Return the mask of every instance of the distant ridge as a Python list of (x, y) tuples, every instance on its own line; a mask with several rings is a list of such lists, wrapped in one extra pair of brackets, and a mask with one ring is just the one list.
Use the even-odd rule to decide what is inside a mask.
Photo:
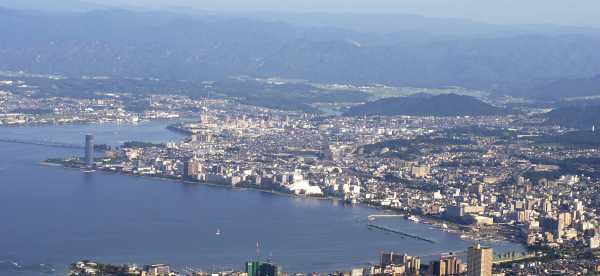
[(508, 110), (496, 107), (470, 96), (466, 96), (454, 94), (439, 95), (435, 96), (427, 94), (420, 94), (408, 97), (404, 97), (386, 98), (353, 107), (346, 112), (345, 116), (381, 115), (388, 116), (406, 115), (415, 116), (437, 116), (441, 117), (448, 116), (485, 116), (505, 114), (509, 113)]
[[(0, 9), (0, 36), (7, 38), (0, 42), (0, 70), (59, 74), (69, 77), (92, 76), (158, 78), (165, 80), (210, 81), (227, 79), (232, 76), (273, 77), (308, 80), (312, 82), (362, 85), (377, 84), (407, 87), (431, 87), (454, 86), (487, 91), (497, 94), (519, 92), (522, 97), (530, 97), (529, 88), (555, 80), (585, 78), (600, 73), (600, 35), (585, 35), (573, 30), (574, 34), (525, 32), (496, 35), (470, 35), (451, 36), (420, 31), (407, 30), (391, 33), (366, 33), (328, 27), (300, 27), (281, 22), (223, 15), (201, 15), (156, 11), (135, 12), (121, 9), (104, 9), (100, 11), (74, 12), (61, 13)], [(25, 0), (47, 4), (48, 9), (58, 7), (49, 3), (67, 3), (59, 0)], [(20, 0), (0, 0), (16, 6), (28, 7)], [(444, 21), (435, 20), (434, 26), (442, 25)]]
[(593, 105), (580, 105), (564, 107), (555, 109), (545, 115), (548, 124), (584, 129), (592, 129), (593, 125), (600, 132), (600, 104), (595, 104)]
[(97, 9), (107, 8), (107, 6), (102, 5), (88, 2), (84, 1), (74, 0), (0, 0), (0, 7), (12, 9), (34, 10), (50, 12), (79, 12), (88, 11), (92, 10)]
[(523, 92), (526, 93), (533, 97), (536, 97), (542, 99), (557, 99), (575, 97), (579, 97), (600, 96), (600, 75), (596, 75), (588, 78), (583, 78), (561, 79), (549, 82), (538, 86), (528, 90)]

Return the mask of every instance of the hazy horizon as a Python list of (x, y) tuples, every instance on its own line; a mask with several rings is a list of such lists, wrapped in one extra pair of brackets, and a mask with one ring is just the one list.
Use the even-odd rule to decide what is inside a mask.
[(425, 0), (417, 1), (413, 0), (401, 1), (392, 0), (358, 1), (330, 0), (288, 0), (284, 1), (272, 0), (258, 0), (250, 1), (228, 0), (217, 1), (193, 0), (85, 0), (92, 3), (120, 7), (140, 7), (157, 9), (179, 7), (188, 7), (201, 10), (220, 12), (295, 12), (299, 13), (314, 12), (341, 13), (365, 13), (412, 14), (428, 17), (466, 19), (470, 20), (496, 24), (548, 24), (570, 26), (593, 27), (600, 27), (600, 17), (597, 16), (597, 12), (600, 8), (600, 2), (589, 0), (577, 1), (577, 5), (566, 1), (531, 0), (526, 2), (514, 0), (492, 2), (475, 0)]

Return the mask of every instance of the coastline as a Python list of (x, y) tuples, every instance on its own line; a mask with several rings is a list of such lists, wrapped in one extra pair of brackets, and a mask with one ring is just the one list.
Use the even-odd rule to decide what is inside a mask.
[[(141, 175), (127, 172), (110, 170), (108, 169), (97, 168), (96, 171), (105, 173), (120, 174), (118, 175), (141, 177), (147, 179), (166, 181), (174, 183), (178, 182), (184, 184), (202, 185), (232, 190), (250, 191), (254, 191), (295, 198), (307, 199), (328, 200), (337, 202), (342, 201), (344, 204), (365, 206), (374, 210), (378, 210), (391, 213), (392, 215), (402, 217), (407, 221), (409, 216), (415, 217), (419, 220), (414, 222), (423, 225), (430, 225), (430, 229), (432, 229), (457, 235), (463, 240), (493, 243), (512, 242), (527, 247), (523, 240), (499, 233), (499, 235), (492, 237), (485, 237), (479, 236), (476, 232), (471, 230), (466, 226), (462, 225), (435, 217), (416, 214), (404, 210), (400, 210), (370, 203), (371, 202), (346, 203), (343, 199), (333, 196), (320, 196), (300, 195), (266, 188), (262, 188), (255, 186), (235, 186), (189, 180), (176, 177), (170, 177), (158, 175)], [(50, 159), (38, 162), (39, 165), (54, 167), (60, 167), (70, 169), (84, 170), (86, 168), (72, 164), (65, 163), (64, 161), (53, 161)], [(370, 226), (368, 220), (366, 226)]]

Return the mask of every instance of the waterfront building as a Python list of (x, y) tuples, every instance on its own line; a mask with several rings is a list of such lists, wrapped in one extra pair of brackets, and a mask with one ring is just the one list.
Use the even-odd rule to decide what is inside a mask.
[(257, 275), (258, 276), (279, 276), (283, 275), (282, 267), (271, 263), (261, 263), (258, 268)]
[(246, 261), (245, 269), (248, 276), (257, 276), (257, 274), (260, 263), (256, 261), (248, 261), (247, 263)]
[(380, 265), (383, 267), (394, 264), (401, 264), (403, 261), (404, 254), (399, 254), (392, 252), (382, 252), (380, 258)]
[(466, 270), (464, 264), (460, 259), (453, 255), (443, 256), (440, 260), (434, 261), (430, 265), (429, 271), (432, 275), (439, 276), (449, 276), (460, 275), (464, 274)]
[(246, 272), (248, 276), (279, 276), (283, 275), (282, 267), (271, 263), (263, 263), (256, 261), (249, 261), (247, 262), (246, 263)]
[(350, 273), (350, 276), (361, 276), (365, 275), (364, 270), (364, 268), (353, 268)]
[(187, 179), (197, 179), (198, 175), (201, 171), (201, 166), (200, 162), (197, 158), (193, 157), (184, 162), (183, 167), (183, 177)]
[(162, 264), (155, 264), (151, 265), (145, 265), (144, 270), (148, 276), (169, 276), (170, 274), (170, 268), (168, 265)]
[(86, 134), (88, 135), (85, 135), (85, 153), (84, 160), (86, 165), (91, 167), (93, 165), (94, 159), (94, 136), (90, 134)]
[(483, 247), (479, 244), (476, 244), (468, 248), (467, 255), (468, 263), (467, 276), (492, 276), (492, 269), (493, 249), (489, 247)]
[[(406, 255), (407, 254), (400, 254), (392, 252), (381, 252), (380, 264), (381, 268), (385, 270), (395, 271), (402, 270), (402, 273), (411, 275), (414, 274), (418, 274), (420, 270), (420, 258)], [(388, 268), (393, 267), (393, 270)]]

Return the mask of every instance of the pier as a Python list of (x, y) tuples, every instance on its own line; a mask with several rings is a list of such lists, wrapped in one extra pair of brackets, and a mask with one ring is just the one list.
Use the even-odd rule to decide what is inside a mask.
[(392, 233), (398, 234), (407, 237), (427, 242), (432, 243), (436, 243), (436, 241), (427, 238), (412, 234), (408, 233), (395, 229), (383, 226), (381, 226), (373, 224), (368, 224), (369, 227), (379, 230)]

